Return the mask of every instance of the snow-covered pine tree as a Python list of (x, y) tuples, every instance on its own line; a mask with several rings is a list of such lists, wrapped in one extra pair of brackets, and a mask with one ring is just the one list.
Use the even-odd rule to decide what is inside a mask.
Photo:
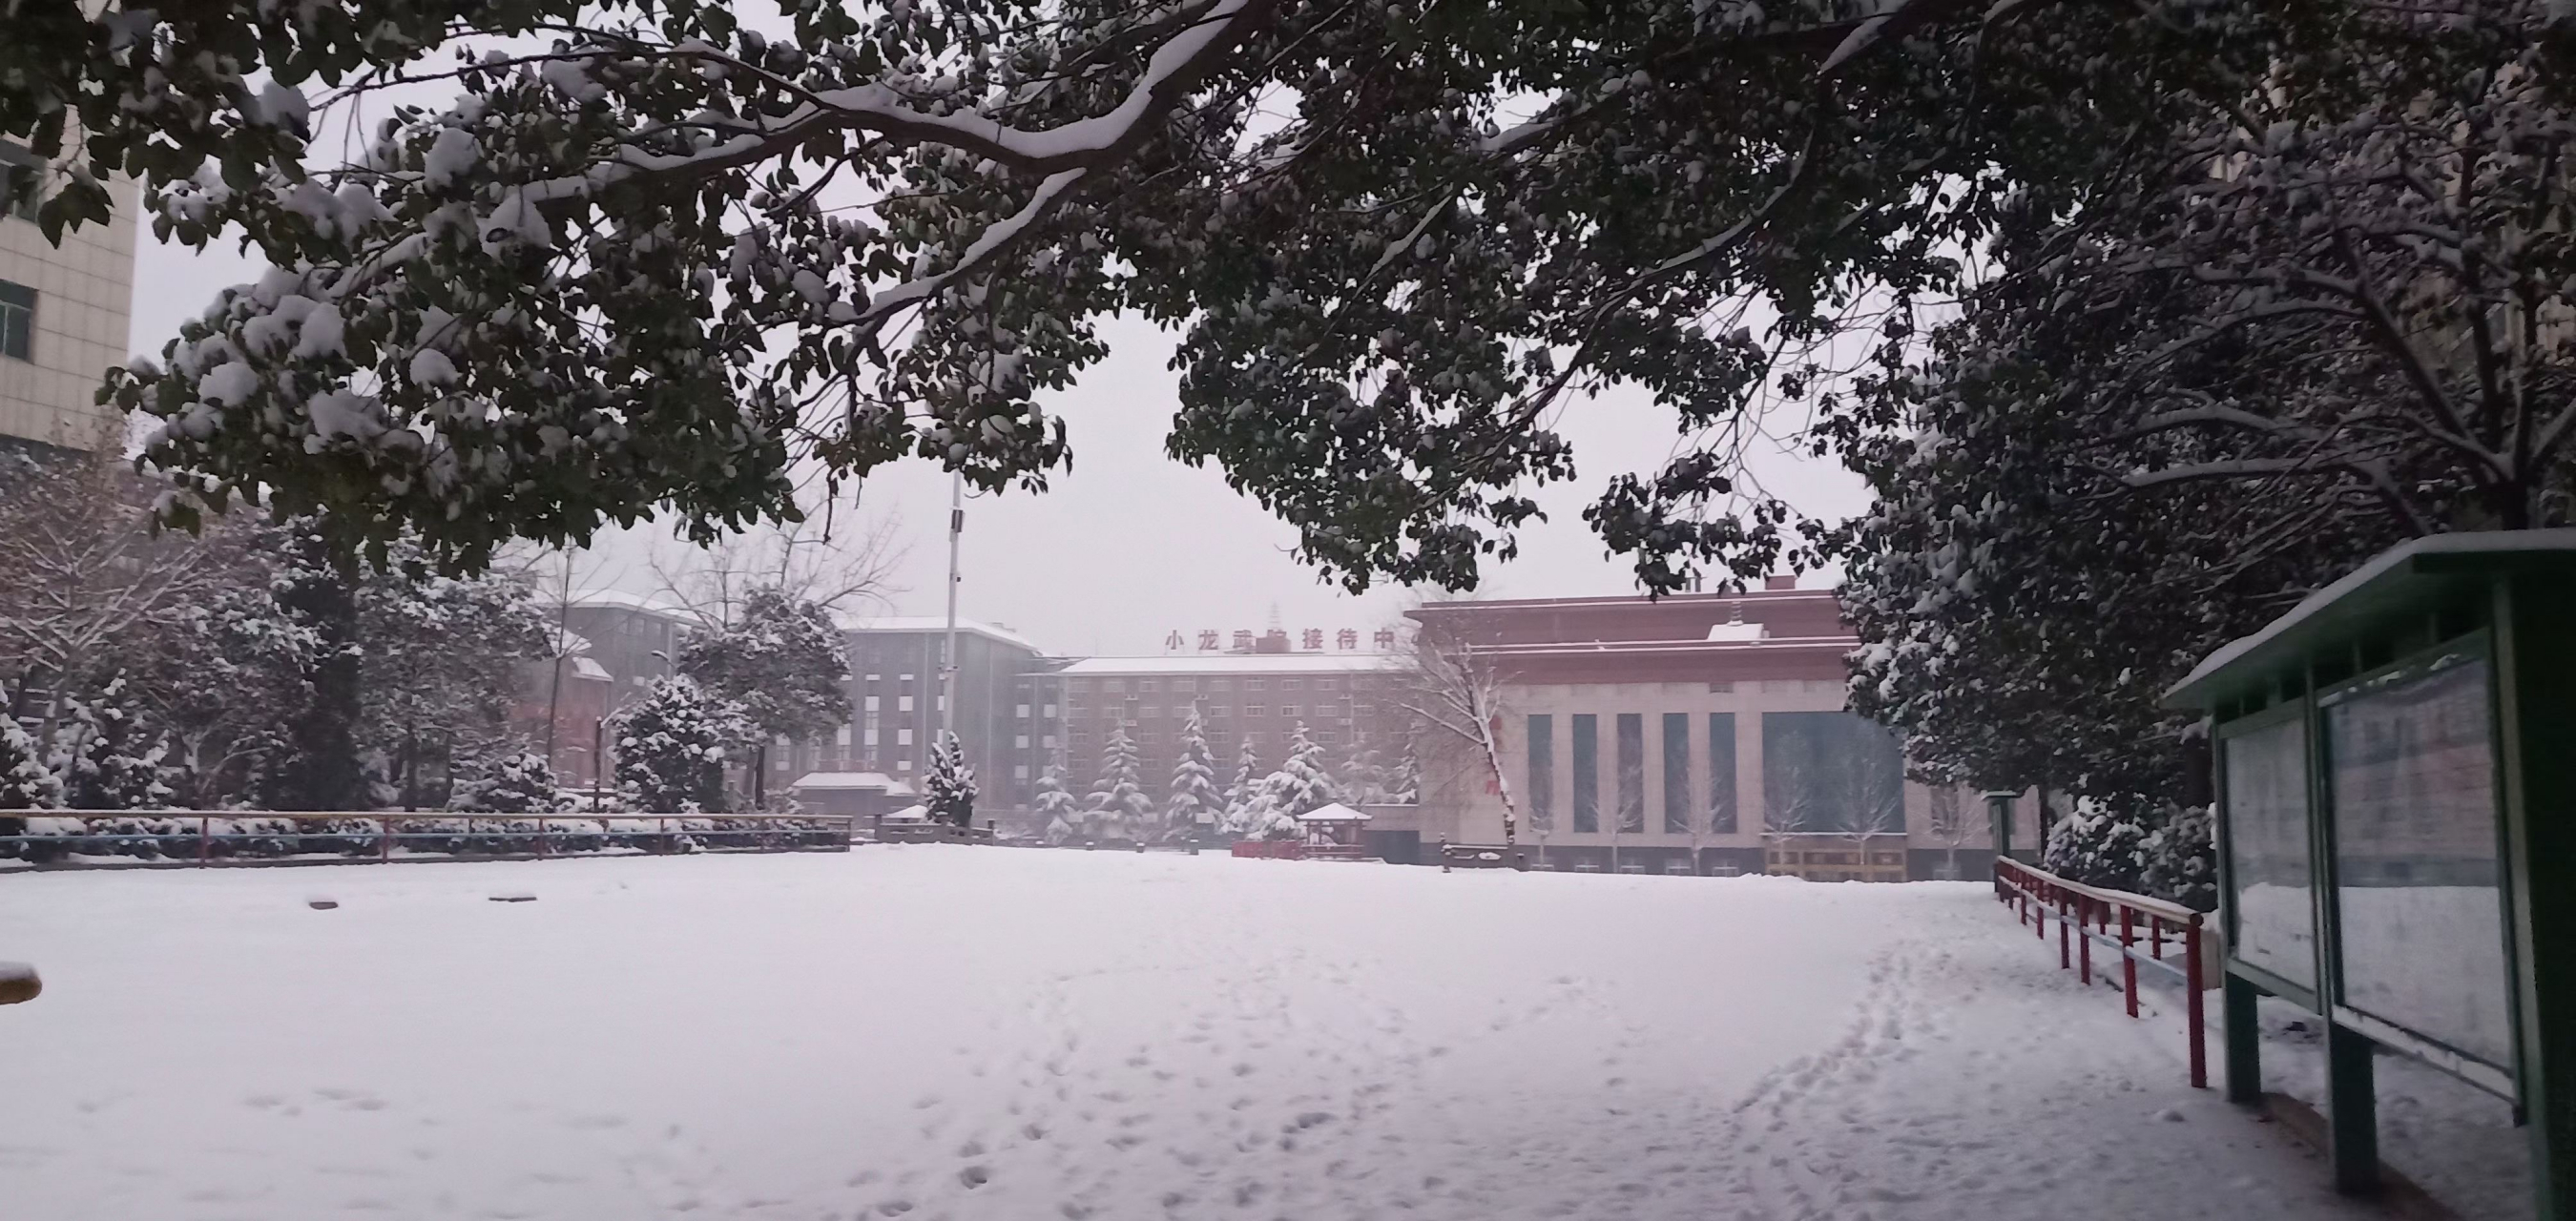
[(467, 812), (523, 813), (551, 813), (570, 809), (574, 799), (562, 790), (544, 756), (532, 751), (500, 751), (479, 762), (472, 776), (457, 786), (449, 808)]
[(1189, 708), (1180, 736), (1178, 758), (1174, 765), (1165, 812), (1164, 837), (1169, 840), (1199, 839), (1213, 834), (1225, 801), (1215, 787), (1213, 761), (1198, 707), (1194, 702)]
[(1114, 727), (1103, 753), (1099, 774), (1086, 811), (1087, 832), (1096, 840), (1137, 838), (1152, 807), (1139, 782), (1139, 761), (1136, 748), (1123, 723)]
[(49, 767), (37, 742), (15, 719), (0, 711), (0, 809), (52, 809), (62, 807), (62, 783)]
[(1356, 738), (1337, 772), (1339, 784), (1349, 802), (1355, 805), (1384, 804), (1388, 799), (1390, 773), (1377, 749), (1366, 738)]
[(1420, 797), (1420, 765), (1415, 751), (1409, 743), (1397, 758), (1396, 764), (1390, 771), (1387, 786), (1387, 801), (1392, 804), (1418, 804)]
[(726, 808), (722, 766), (731, 753), (750, 740), (755, 730), (739, 705), (708, 693), (685, 675), (658, 679), (645, 697), (613, 715), (608, 728), (616, 746), (615, 778), (626, 800), (635, 810), (660, 813), (720, 812)]
[(164, 781), (166, 745), (161, 734), (145, 726), (127, 696), (125, 677), (119, 675), (94, 697), (68, 699), (66, 715), (56, 731), (54, 769), (62, 782), (63, 804), (72, 809), (121, 810), (158, 808), (166, 805), (172, 791)]
[(1312, 738), (1306, 725), (1300, 721), (1294, 728), (1287, 756), (1277, 775), (1287, 778), (1276, 790), (1286, 813), (1293, 816), (1342, 800), (1340, 789), (1323, 765), (1323, 749)]
[(1060, 844), (1075, 837), (1080, 805), (1065, 787), (1062, 760), (1057, 760), (1049, 764), (1037, 782), (1033, 805), (1034, 812), (1041, 822), (1044, 836), (1049, 843)]
[(1219, 829), (1226, 838), (1243, 838), (1251, 833), (1253, 806), (1263, 791), (1266, 774), (1261, 770), (1259, 756), (1253, 739), (1248, 733), (1241, 742), (1236, 770), (1224, 793)]
[(931, 766), (925, 780), (926, 803), (932, 819), (962, 830), (971, 827), (977, 791), (972, 769), (965, 765), (959, 740), (953, 732), (943, 732), (940, 742), (932, 753)]

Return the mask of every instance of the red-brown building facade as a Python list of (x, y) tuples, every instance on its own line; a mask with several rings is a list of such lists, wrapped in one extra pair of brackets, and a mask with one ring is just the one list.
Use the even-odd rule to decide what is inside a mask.
[[(1772, 588), (1736, 594), (1432, 603), (1410, 613), (1430, 638), (1465, 642), (1499, 685), (1501, 768), (1518, 809), (1518, 844), (1536, 867), (1654, 873), (1789, 872), (1821, 881), (1981, 876), (1991, 859), (1982, 810), (1972, 794), (1909, 782), (1893, 735), (1845, 710), (1845, 655), (1857, 646), (1830, 591), (1796, 589), (1776, 578)], [(1479, 753), (1434, 732), (1416, 739), (1424, 774), (1422, 803), (1410, 816), (1422, 840), (1495, 845), (1504, 839), (1502, 789)], [(1376, 828), (1393, 833), (1407, 816), (1395, 813)]]

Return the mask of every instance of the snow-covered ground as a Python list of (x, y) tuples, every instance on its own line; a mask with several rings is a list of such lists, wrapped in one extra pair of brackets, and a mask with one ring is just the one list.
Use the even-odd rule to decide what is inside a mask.
[(202, 1221), (325, 1217), (927, 1219), (1786, 1218), (2339, 1217), (2369, 1215), (2328, 1195), (2321, 1169), (2285, 1135), (2184, 1086), (2179, 1019), (2126, 1020), (2112, 992), (2085, 993), (1974, 884), (1814, 885), (1787, 880), (1488, 873), (1199, 857), (906, 845), (831, 855), (20, 876), (0, 882), (0, 955), (38, 964), (46, 993), (0, 1014), (0, 1175), (11, 1219)]

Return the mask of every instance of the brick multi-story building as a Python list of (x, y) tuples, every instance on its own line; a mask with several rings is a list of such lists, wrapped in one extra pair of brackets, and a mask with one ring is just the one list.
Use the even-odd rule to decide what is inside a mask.
[[(1447, 602), (1410, 612), (1432, 638), (1464, 641), (1498, 681), (1503, 770), (1519, 800), (1521, 847), (1546, 867), (1651, 872), (1784, 872), (1824, 880), (1978, 875), (1990, 859), (1981, 807), (1968, 794), (1907, 781), (1897, 743), (1888, 732), (1844, 710), (1844, 656), (1857, 645), (1833, 595), (1775, 579), (1770, 588), (1733, 595)], [(1427, 734), (1418, 743), (1424, 767), (1424, 798), (1417, 810), (1381, 819), (1378, 831), (1485, 845), (1503, 840), (1503, 804), (1489, 766), (1462, 743)]]
[(1403, 754), (1406, 717), (1401, 705), (1399, 658), (1382, 652), (1287, 650), (1285, 634), (1273, 635), (1273, 651), (1189, 654), (1157, 657), (1098, 657), (1074, 661), (1051, 676), (1061, 686), (1067, 787), (1080, 798), (1097, 783), (1102, 753), (1115, 726), (1124, 725), (1137, 746), (1141, 785), (1159, 804), (1177, 759), (1181, 730), (1193, 705), (1198, 709), (1221, 787), (1232, 778), (1241, 748), (1249, 741), (1266, 771), (1281, 764), (1296, 726), (1302, 723), (1323, 751), (1326, 768), (1340, 775), (1360, 753), (1373, 751), (1389, 767)]
[[(824, 738), (804, 743), (773, 743), (769, 751), (770, 787), (786, 787), (808, 772), (881, 773), (916, 789), (940, 730), (944, 695), (941, 684), (947, 636), (944, 617), (851, 617), (842, 624), (849, 652), (851, 721)], [(1053, 713), (1034, 698), (1037, 676), (1055, 665), (1035, 643), (1003, 626), (962, 619), (958, 621), (957, 711), (952, 722), (968, 764), (977, 774), (980, 807), (997, 813), (1025, 807), (1032, 793), (1038, 722)]]

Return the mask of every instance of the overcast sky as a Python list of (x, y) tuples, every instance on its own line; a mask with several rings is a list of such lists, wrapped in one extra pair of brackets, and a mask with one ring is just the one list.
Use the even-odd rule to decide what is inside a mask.
[[(1217, 470), (1186, 467), (1163, 456), (1161, 445), (1176, 403), (1177, 375), (1166, 368), (1174, 338), (1142, 322), (1121, 319), (1105, 328), (1112, 354), (1045, 405), (1068, 422), (1075, 463), (1043, 496), (969, 497), (963, 547), (961, 615), (1012, 626), (1058, 653), (1099, 655), (1159, 653), (1168, 634), (1265, 628), (1274, 611), (1287, 629), (1371, 629), (1392, 621), (1411, 602), (1438, 593), (1388, 587), (1355, 598), (1323, 583), (1289, 554), (1296, 535), (1252, 500), (1229, 489)], [(1564, 407), (1558, 425), (1575, 449), (1578, 478), (1538, 494), (1551, 520), (1523, 531), (1521, 557), (1489, 568), (1478, 597), (1538, 597), (1634, 593), (1626, 562), (1608, 556), (1579, 513), (1613, 474), (1658, 469), (1677, 443), (1677, 418), (1636, 392), (1617, 391)], [(928, 462), (909, 460), (871, 475), (858, 497), (863, 516), (892, 519), (903, 555), (893, 577), (888, 614), (943, 614), (948, 478)], [(256, 258), (151, 244), (147, 235), (138, 259), (132, 348), (152, 354), (220, 289), (256, 275)], [(1772, 451), (1756, 456), (1755, 472), (1769, 488), (1810, 514), (1843, 517), (1866, 503), (1859, 481), (1832, 464)], [(644, 538), (609, 541), (598, 566), (603, 581), (650, 593), (659, 583), (640, 555), (669, 531), (647, 526)]]

